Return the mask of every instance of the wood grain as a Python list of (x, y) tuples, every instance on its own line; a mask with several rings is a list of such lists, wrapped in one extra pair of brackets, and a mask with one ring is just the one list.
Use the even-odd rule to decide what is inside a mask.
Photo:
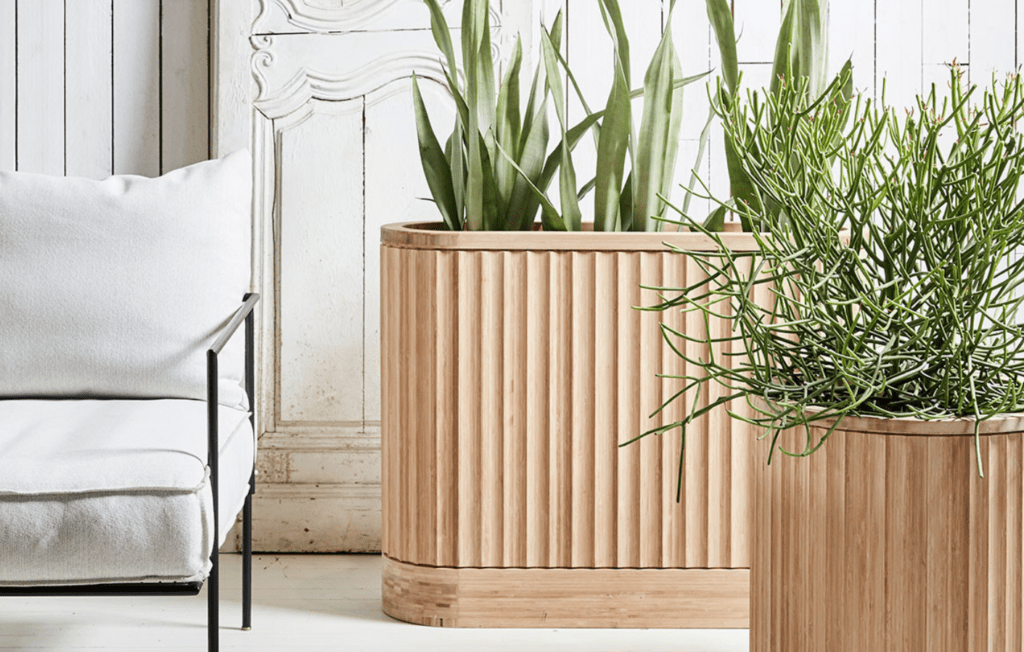
[[(657, 301), (656, 292), (640, 286), (682, 286), (701, 277), (700, 267), (687, 257), (644, 245), (631, 250), (637, 234), (624, 234), (621, 250), (435, 249), (382, 245), (382, 307), (384, 553), (395, 561), (426, 567), (516, 569), (579, 569), (578, 578), (595, 569), (730, 569), (747, 567), (752, 453), (750, 427), (721, 413), (700, 420), (688, 433), (680, 502), (676, 502), (681, 434), (677, 431), (618, 447), (646, 430), (684, 418), (688, 402), (678, 401), (655, 417), (650, 416), (683, 385), (681, 380), (657, 378), (658, 374), (683, 374), (687, 367), (662, 341), (660, 326), (703, 328), (685, 315), (634, 310)], [(516, 574), (498, 576), (514, 583), (492, 587), (493, 591), (515, 592)], [(660, 241), (663, 234), (642, 234), (646, 241)], [(598, 601), (609, 605), (616, 600), (611, 592)]]
[(642, 570), (632, 569), (535, 569), (441, 568), (412, 565), (383, 556), (383, 612), (397, 619), (413, 623), (440, 627), (571, 628), (742, 628), (747, 626), (749, 571), (744, 569), (683, 570), (679, 569)]
[[(732, 439), (753, 439), (749, 427), (724, 415), (701, 419), (688, 433), (681, 503), (675, 501), (681, 440), (678, 432), (649, 438), (620, 450), (619, 445), (644, 431), (685, 416), (683, 400), (653, 418), (648, 417), (679, 388), (680, 382), (656, 378), (659, 373), (681, 374), (685, 365), (661, 342), (660, 321), (683, 320), (677, 313), (637, 312), (631, 307), (655, 303), (655, 292), (638, 288), (639, 284), (675, 286), (700, 278), (700, 268), (686, 257), (665, 252), (547, 252), (409, 249), (384, 245), (384, 327), (384, 431), (385, 519), (389, 533), (383, 550), (394, 559), (415, 564), (494, 567), (651, 568), (744, 568), (749, 555), (738, 529), (746, 529), (745, 518), (732, 518), (732, 503), (749, 504), (750, 448), (731, 444)], [(445, 262), (453, 255), (461, 261), (457, 267)], [(442, 418), (436, 406), (448, 404)]]
[[(751, 578), (751, 652), (783, 651), (792, 652), (891, 650), (918, 652), (1021, 652), (1021, 621), (1021, 501), (1024, 434), (1015, 416), (989, 422), (980, 442), (986, 477), (978, 476), (973, 436), (949, 435), (951, 424), (906, 420), (884, 424), (868, 418), (849, 420), (850, 425), (864, 424), (866, 432), (843, 423), (819, 451), (804, 459), (776, 454), (771, 465), (758, 464), (755, 475), (757, 514), (753, 522), (754, 561)], [(803, 448), (802, 435), (786, 432), (781, 444), (789, 450)], [(820, 437), (826, 430), (814, 427), (814, 436)]]

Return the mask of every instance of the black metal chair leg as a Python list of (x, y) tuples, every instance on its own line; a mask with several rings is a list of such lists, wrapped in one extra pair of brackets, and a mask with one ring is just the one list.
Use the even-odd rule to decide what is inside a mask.
[(242, 623), (242, 629), (247, 631), (251, 629), (252, 593), (252, 495), (255, 485), (255, 473), (250, 480), (250, 492), (245, 501), (243, 511), (243, 551), (243, 569), (242, 584), (243, 592), (242, 601), (243, 606)]
[(215, 547), (211, 557), (213, 564), (207, 583), (208, 597), (208, 652), (219, 652), (219, 552)]

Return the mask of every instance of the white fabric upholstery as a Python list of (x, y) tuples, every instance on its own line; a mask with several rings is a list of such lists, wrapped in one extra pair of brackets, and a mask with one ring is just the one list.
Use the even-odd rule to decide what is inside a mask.
[[(205, 467), (207, 458), (206, 403), (192, 400), (0, 400), (0, 585), (71, 584), (146, 581), (197, 581), (209, 574), (212, 545), (212, 495)], [(246, 412), (221, 406), (219, 410), (219, 528), (221, 545), (243, 505), (254, 460), (255, 441)]]
[[(128, 397), (205, 399), (205, 352), (250, 287), (251, 207), (251, 163), (247, 152), (239, 152), (223, 159), (196, 164), (155, 179), (120, 175), (101, 181), (0, 171), (0, 397)], [(221, 355), (219, 400), (226, 405), (246, 407), (242, 388), (244, 343), (236, 336)]]

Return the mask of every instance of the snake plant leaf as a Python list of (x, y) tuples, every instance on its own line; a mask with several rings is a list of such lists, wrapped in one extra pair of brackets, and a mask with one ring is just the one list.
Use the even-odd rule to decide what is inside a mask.
[(594, 230), (599, 231), (616, 231), (621, 229), (620, 205), (619, 201), (625, 172), (624, 168), (631, 132), (632, 119), (628, 83), (621, 65), (621, 60), (617, 60), (613, 82), (598, 143), (595, 182)]
[(525, 179), (528, 186), (537, 198), (541, 209), (543, 229), (550, 231), (565, 231), (567, 230), (560, 214), (547, 197), (539, 188), (530, 181), (525, 171), (519, 167), (512, 158), (499, 144), (497, 147), (499, 154), (505, 157), (516, 170), (519, 174), (521, 178)]
[[(528, 183), (539, 186), (545, 163), (545, 158), (549, 137), (549, 130), (546, 113), (548, 105), (547, 97), (540, 103), (538, 117), (529, 124), (529, 130), (522, 138), (522, 148), (518, 156), (519, 166), (527, 178), (516, 174), (508, 204), (508, 209), (505, 216), (506, 228), (513, 229), (528, 229), (532, 225), (540, 203), (533, 195)], [(505, 157), (501, 157), (506, 163), (510, 165)]]
[(681, 126), (682, 88), (675, 88), (674, 80), (681, 68), (672, 40), (671, 22), (669, 22), (645, 76), (644, 91), (644, 108), (633, 165), (633, 201), (634, 205), (633, 230), (657, 230), (661, 223), (649, 218), (662, 215), (665, 207), (658, 194), (668, 195), (668, 189), (665, 185), (666, 179), (671, 179), (675, 161), (667, 159), (678, 147), (679, 130)]
[(617, 0), (600, 0), (599, 4), (604, 22), (608, 31), (612, 38), (615, 49), (615, 55), (624, 72), (627, 88), (631, 87), (631, 80), (630, 47), (620, 8)]
[(584, 199), (588, 193), (594, 190), (596, 182), (596, 177), (593, 177), (581, 187), (577, 194), (577, 198), (580, 200)]
[(781, 82), (788, 75), (807, 77), (810, 81), (809, 91), (812, 97), (818, 97), (825, 86), (827, 59), (825, 26), (823, 20), (827, 12), (827, 0), (823, 4), (816, 0), (789, 0), (780, 29), (776, 46), (770, 90), (773, 94), (777, 93)]
[(456, 211), (458, 218), (458, 229), (462, 229), (465, 221), (467, 168), (465, 164), (466, 158), (464, 141), (465, 137), (464, 124), (457, 113), (452, 136), (451, 170)]
[(633, 222), (633, 200), (632, 191), (633, 187), (632, 176), (632, 170), (626, 178), (619, 200), (620, 204), (621, 227), (622, 231), (631, 231)]
[[(522, 48), (521, 41), (518, 37), (498, 94), (495, 129), (495, 137), (508, 152), (519, 152), (520, 128), (521, 128), (519, 75), (522, 62)], [(503, 157), (496, 156), (494, 160), (496, 181), (501, 204), (500, 211), (503, 216), (507, 215), (509, 202), (516, 177), (516, 172)]]
[[(559, 191), (563, 221), (569, 231), (579, 231), (582, 227), (582, 216), (577, 197), (576, 177), (570, 149), (562, 146), (559, 170)], [(562, 141), (566, 143), (567, 131), (567, 118), (565, 96), (559, 74), (559, 65), (555, 47), (550, 34), (542, 29), (541, 41), (548, 88), (553, 97), (561, 131)]]
[(722, 205), (710, 213), (703, 225), (704, 229), (710, 232), (722, 232), (724, 229), (725, 221), (725, 217), (728, 211), (726, 206)]
[[(496, 179), (494, 173), (494, 168), (487, 148), (484, 142), (486, 137), (478, 134), (477, 139), (480, 144), (480, 151), (482, 160), (481, 171), (483, 210), (482, 214), (483, 228), (487, 230), (499, 230), (503, 228), (503, 222), (504, 212), (499, 208), (500, 198)], [(493, 132), (490, 139), (494, 143)]]
[(436, 44), (445, 57), (448, 69), (454, 75), (458, 69), (451, 38), (451, 33), (438, 0), (425, 0), (430, 12), (431, 20), (431, 31)]
[(423, 170), (433, 197), (447, 227), (452, 230), (460, 230), (460, 220), (456, 205), (450, 166), (431, 125), (420, 90), (417, 77), (413, 74), (413, 95), (420, 156)]
[(734, 97), (738, 86), (739, 74), (736, 44), (737, 40), (735, 35), (733, 15), (728, 0), (706, 0), (706, 8), (709, 21), (714, 30), (720, 53), (722, 75), (725, 80), (729, 96)]

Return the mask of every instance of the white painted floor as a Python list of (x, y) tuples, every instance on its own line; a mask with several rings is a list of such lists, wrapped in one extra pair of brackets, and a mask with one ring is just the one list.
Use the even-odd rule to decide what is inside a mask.
[[(456, 629), (423, 627), (392, 620), (380, 611), (380, 557), (373, 555), (264, 555), (254, 558), (254, 630), (240, 632), (240, 556), (222, 554), (221, 649), (258, 651), (433, 652), (479, 651), (501, 652), (748, 652), (747, 630), (590, 630)], [(163, 651), (176, 650), (205, 651), (205, 591), (203, 597), (180, 598), (0, 598), (0, 650), (94, 651), (103, 650)]]

